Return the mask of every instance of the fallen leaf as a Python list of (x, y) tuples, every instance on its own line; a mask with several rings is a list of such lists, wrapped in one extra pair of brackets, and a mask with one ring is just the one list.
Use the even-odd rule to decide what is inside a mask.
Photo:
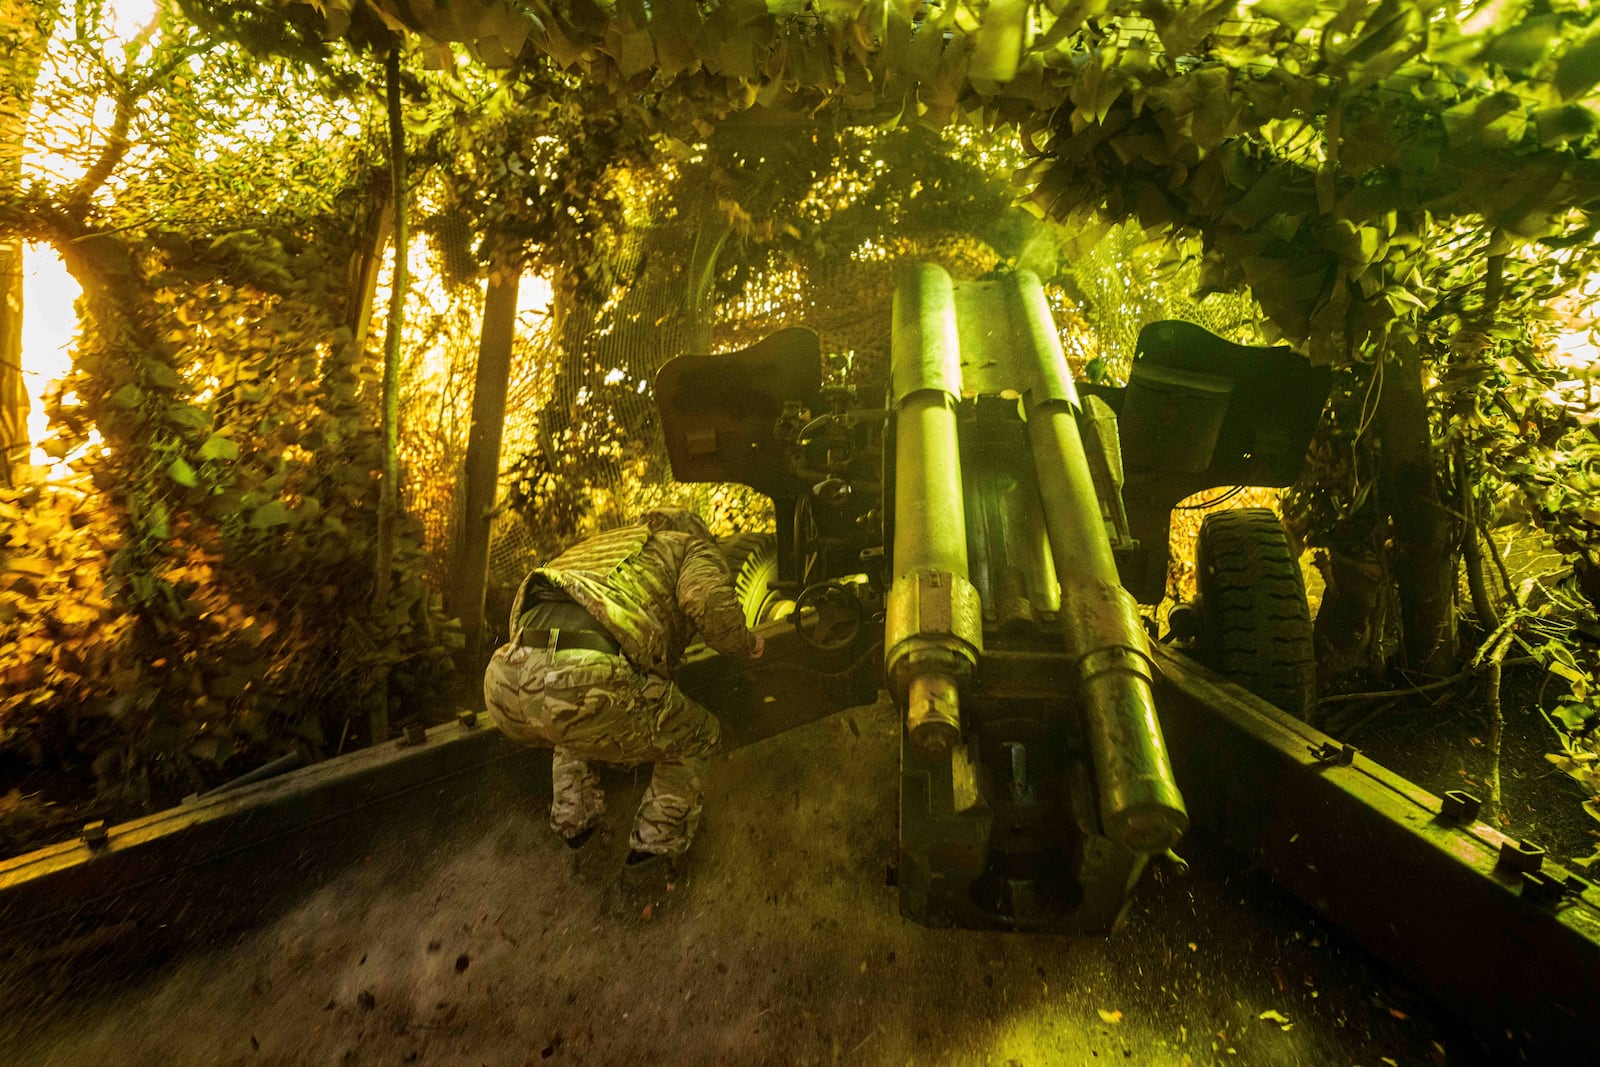
[(1269, 1009), (1260, 1013), (1258, 1019), (1279, 1023), (1288, 1023), (1289, 1019), (1278, 1011)]
[(1111, 1011), (1104, 1009), (1098, 1009), (1098, 1014), (1103, 1021), (1109, 1024), (1116, 1024), (1120, 1023), (1123, 1017), (1123, 1013), (1119, 1010)]

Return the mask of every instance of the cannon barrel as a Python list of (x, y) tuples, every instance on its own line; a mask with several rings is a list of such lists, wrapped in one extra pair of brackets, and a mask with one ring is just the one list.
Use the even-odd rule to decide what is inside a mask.
[(982, 644), (981, 604), (968, 575), (967, 540), (956, 409), (961, 391), (961, 367), (954, 292), (949, 275), (937, 267), (919, 266), (902, 272), (894, 296), (891, 371), (895, 424), (893, 579), (888, 596), (885, 649), (887, 673), (898, 700), (906, 709), (908, 731), (914, 744), (930, 751), (947, 751), (960, 737), (959, 687), (969, 678)]
[(1019, 340), (1028, 346), (1037, 371), (1033, 386), (1023, 394), (1028, 436), (1040, 487), (1042, 508), (1060, 586), (1064, 643), (1072, 661), (1097, 785), (1101, 822), (1108, 837), (1137, 852), (1159, 853), (1174, 845), (1188, 827), (1187, 811), (1175, 781), (1157, 717), (1152, 693), (1153, 663), (1136, 601), (1121, 584), (1077, 422), (1078, 398), (1042, 288), (1033, 274), (1016, 275), (1012, 290), (1014, 321), (1026, 326)]

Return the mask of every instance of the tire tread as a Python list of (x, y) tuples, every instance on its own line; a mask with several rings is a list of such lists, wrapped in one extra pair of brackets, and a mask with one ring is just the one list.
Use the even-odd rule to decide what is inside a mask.
[(1213, 513), (1204, 519), (1196, 546), (1197, 580), (1205, 620), (1199, 648), (1202, 661), (1269, 702), (1300, 717), (1308, 719), (1315, 705), (1315, 654), (1303, 580), (1278, 517), (1270, 508), (1243, 508)]

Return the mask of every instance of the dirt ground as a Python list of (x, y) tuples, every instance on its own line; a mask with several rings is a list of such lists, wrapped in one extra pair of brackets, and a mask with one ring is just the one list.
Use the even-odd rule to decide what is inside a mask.
[(1126, 927), (1108, 939), (1075, 939), (923, 929), (900, 918), (885, 872), (894, 850), (897, 724), (890, 709), (859, 708), (718, 759), (690, 876), (649, 919), (622, 906), (614, 889), (627, 817), (643, 783), (628, 773), (610, 779), (614, 833), (589, 845), (578, 868), (542, 823), (550, 787), (542, 778), (488, 792), (454, 833), (442, 835), (396, 824), (389, 843), (360, 858), (268, 925), (153, 968), (121, 989), (65, 1000), (44, 1018), (0, 1015), (0, 1062), (22, 1065), (381, 1064), (945, 1064), (1396, 1065), (1483, 1062), (1451, 1025), (1357, 949), (1202, 839), (1185, 844), (1191, 873), (1145, 877)]
[[(1502, 830), (1545, 847), (1554, 859), (1570, 867), (1600, 852), (1600, 824), (1582, 807), (1590, 793), (1547, 760), (1546, 754), (1560, 750), (1552, 730), (1537, 710), (1543, 675), (1534, 667), (1508, 669), (1502, 687), (1505, 726), (1500, 760), (1502, 805), (1493, 817)], [(1487, 742), (1489, 727), (1480, 691), (1473, 685), (1437, 707), (1399, 704), (1377, 711), (1360, 729), (1339, 733), (1340, 738), (1358, 745), (1374, 759), (1436, 794), (1459, 788), (1485, 799), (1490, 796), (1489, 777), (1492, 760)]]

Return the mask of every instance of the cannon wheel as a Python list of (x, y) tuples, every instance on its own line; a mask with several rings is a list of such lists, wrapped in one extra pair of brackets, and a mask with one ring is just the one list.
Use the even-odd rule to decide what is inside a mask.
[(1196, 545), (1196, 564), (1201, 620), (1198, 649), (1200, 660), (1256, 695), (1309, 722), (1315, 707), (1315, 660), (1312, 631), (1303, 579), (1278, 516), (1269, 508), (1243, 508), (1214, 513), (1204, 518)]
[(781, 616), (779, 609), (785, 599), (770, 587), (777, 577), (777, 548), (775, 534), (745, 532), (722, 539), (719, 545), (734, 577), (736, 591), (745, 614), (746, 625), (753, 626)]

